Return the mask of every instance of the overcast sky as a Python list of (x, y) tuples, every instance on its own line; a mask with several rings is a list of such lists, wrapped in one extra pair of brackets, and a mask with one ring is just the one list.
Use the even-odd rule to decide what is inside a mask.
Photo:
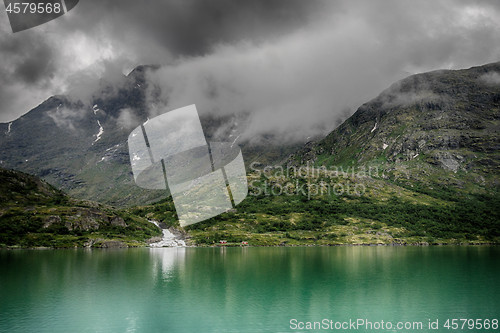
[(222, 114), (244, 113), (249, 115), (246, 136), (269, 132), (281, 133), (284, 140), (293, 140), (305, 135), (324, 133), (363, 103), (374, 97), (393, 82), (410, 74), (443, 68), (450, 69), (466, 68), (500, 60), (500, 1), (431, 0), (425, 1), (385, 0), (378, 1), (326, 0), (106, 0), (98, 1), (80, 0), (79, 4), (67, 14), (46, 24), (15, 34), (11, 32), (5, 11), (0, 11), (0, 122), (7, 122), (17, 118), (52, 95), (70, 92), (76, 93), (81, 82), (90, 82), (101, 76), (116, 77), (141, 64), (160, 64), (164, 67), (150, 78), (161, 86), (166, 108), (174, 108), (196, 103), (199, 109)]

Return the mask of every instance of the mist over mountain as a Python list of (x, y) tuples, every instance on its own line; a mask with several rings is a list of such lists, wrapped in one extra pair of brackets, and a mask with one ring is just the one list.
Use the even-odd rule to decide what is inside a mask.
[[(154, 99), (156, 88), (148, 78), (148, 73), (157, 71), (159, 66), (138, 66), (128, 76), (112, 75), (105, 77), (95, 86), (83, 78), (72, 90), (72, 94), (65, 96), (53, 96), (29, 112), (12, 122), (0, 124), (0, 166), (20, 170), (39, 176), (74, 196), (119, 205), (150, 202), (165, 197), (165, 191), (146, 191), (136, 186), (133, 179), (128, 152), (127, 139), (131, 131), (151, 117), (170, 110)], [(209, 140), (230, 141), (238, 144), (245, 124), (246, 114), (217, 116), (199, 104), (198, 108), (205, 134)], [(270, 144), (274, 142), (273, 136), (270, 134), (261, 138), (257, 144), (243, 143), (243, 151), (247, 162), (257, 160), (262, 163), (281, 160), (300, 146), (297, 142), (292, 145), (277, 146)]]
[[(381, 166), (389, 177), (422, 181), (446, 179), (445, 183), (478, 186), (497, 186), (499, 166), (499, 114), (500, 92), (499, 83), (500, 63), (495, 63), (466, 70), (450, 71), (438, 71), (411, 76), (394, 84), (376, 98), (360, 107), (355, 114), (322, 140), (309, 143), (297, 152), (301, 143), (283, 144), (271, 134), (262, 135), (257, 142), (243, 141), (240, 136), (247, 130), (249, 113), (217, 115), (202, 105), (198, 106), (203, 128), (209, 140), (233, 141), (241, 145), (247, 166), (256, 161), (263, 164), (280, 164), (290, 153), (289, 163), (304, 165), (308, 160), (318, 165), (337, 165), (374, 163)], [(154, 75), (159, 71), (159, 66), (139, 66), (127, 76), (103, 77), (98, 87), (86, 88), (84, 82), (72, 96), (54, 96), (13, 122), (0, 124), (0, 166), (23, 171), (39, 176), (76, 197), (95, 200), (116, 205), (123, 205), (152, 202), (166, 196), (163, 191), (144, 190), (135, 185), (131, 171), (128, 153), (127, 138), (131, 130), (144, 122), (150, 117), (168, 111), (162, 102), (162, 91), (155, 84)]]
[[(414, 75), (393, 84), (374, 99), (364, 104), (350, 117), (324, 138), (314, 139), (302, 145), (282, 145), (272, 135), (264, 136), (258, 144), (237, 139), (246, 129), (245, 114), (215, 116), (213, 112), (199, 107), (202, 125), (209, 140), (232, 140), (241, 146), (247, 167), (256, 160), (260, 168), (266, 165), (317, 168), (342, 171), (333, 177), (316, 180), (330, 182), (333, 188), (363, 188), (363, 195), (348, 192), (317, 195), (303, 194), (267, 196), (263, 190), (267, 183), (277, 185), (296, 184), (300, 189), (309, 184), (302, 177), (283, 177), (271, 174), (261, 178), (253, 167), (247, 169), (252, 193), (233, 211), (186, 229), (196, 244), (212, 244), (222, 237), (236, 243), (246, 239), (261, 245), (300, 244), (363, 244), (367, 242), (380, 244), (490, 242), (498, 238), (498, 195), (500, 167), (500, 62), (462, 70), (443, 70)], [(75, 197), (121, 206), (149, 203), (166, 197), (166, 191), (141, 190), (134, 182), (129, 159), (127, 140), (130, 131), (153, 115), (166, 111), (159, 97), (155, 102), (155, 87), (150, 75), (159, 69), (155, 66), (139, 66), (127, 76), (103, 78), (96, 92), (82, 90), (73, 96), (54, 96), (13, 122), (0, 124), (0, 166), (35, 174)], [(149, 214), (159, 210), (170, 225), (175, 225), (175, 212), (170, 201), (164, 200), (158, 205), (133, 210)], [(361, 170), (371, 166), (376, 172), (367, 176), (358, 176), (355, 170)], [(228, 218), (238, 222), (226, 224)]]
[(379, 167), (385, 172), (385, 177), (414, 186), (431, 186), (437, 184), (476, 191), (497, 189), (500, 184), (500, 62), (463, 70), (443, 70), (414, 75), (395, 83), (370, 102), (364, 104), (345, 122), (323, 139), (308, 145), (289, 158), (288, 163), (292, 165), (302, 165), (308, 163), (327, 166), (344, 165), (350, 166), (371, 165)]

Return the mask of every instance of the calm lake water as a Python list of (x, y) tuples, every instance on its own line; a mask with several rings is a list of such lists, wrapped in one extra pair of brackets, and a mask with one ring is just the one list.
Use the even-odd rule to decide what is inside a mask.
[[(429, 319), (434, 322), (438, 318), (439, 329), (432, 332), (473, 332), (477, 329), (449, 330), (442, 327), (447, 318), (487, 319), (500, 318), (500, 247), (319, 247), (315, 248), (179, 248), (100, 250), (38, 250), (0, 251), (0, 332), (297, 332), (310, 330), (298, 328), (311, 322), (345, 323), (362, 319), (375, 324), (382, 321), (394, 323), (423, 322), (423, 329), (391, 329), (386, 332), (427, 332)], [(365, 326), (354, 328), (343, 330), (318, 329), (315, 331), (361, 332), (376, 331)]]

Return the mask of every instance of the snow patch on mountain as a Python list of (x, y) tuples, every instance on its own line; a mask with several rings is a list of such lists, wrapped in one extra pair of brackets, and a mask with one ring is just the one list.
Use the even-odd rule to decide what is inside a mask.
[(97, 120), (97, 122), (99, 126), (99, 132), (97, 134), (96, 140), (93, 142), (95, 143), (100, 140), (102, 135), (104, 132), (103, 128), (99, 120)]
[(116, 151), (117, 148), (120, 147), (121, 143), (120, 143), (118, 144), (117, 144), (111, 147), (106, 149), (106, 153), (107, 152), (113, 149)]
[(104, 154), (100, 160), (96, 163), (107, 162), (119, 158), (119, 153), (120, 155), (119, 149), (120, 151), (120, 146), (122, 146), (122, 143), (119, 143), (115, 145), (106, 149)]

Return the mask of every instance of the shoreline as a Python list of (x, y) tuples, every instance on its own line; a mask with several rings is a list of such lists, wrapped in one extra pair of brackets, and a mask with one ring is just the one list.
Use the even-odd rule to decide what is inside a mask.
[(94, 250), (124, 249), (147, 248), (153, 249), (172, 248), (253, 248), (257, 248), (261, 247), (274, 248), (297, 247), (428, 247), (451, 246), (472, 246), (476, 247), (483, 246), (500, 246), (500, 243), (438, 243), (430, 244), (420, 243), (402, 244), (398, 243), (388, 244), (378, 244), (374, 243), (370, 244), (300, 244), (278, 245), (249, 245), (229, 244), (219, 245), (221, 244), (213, 245), (197, 245), (154, 247), (148, 245), (140, 246), (128, 246), (106, 247), (88, 247), (84, 246), (66, 247), (24, 247), (16, 246), (0, 247), (0, 250), (61, 250), (83, 249)]

